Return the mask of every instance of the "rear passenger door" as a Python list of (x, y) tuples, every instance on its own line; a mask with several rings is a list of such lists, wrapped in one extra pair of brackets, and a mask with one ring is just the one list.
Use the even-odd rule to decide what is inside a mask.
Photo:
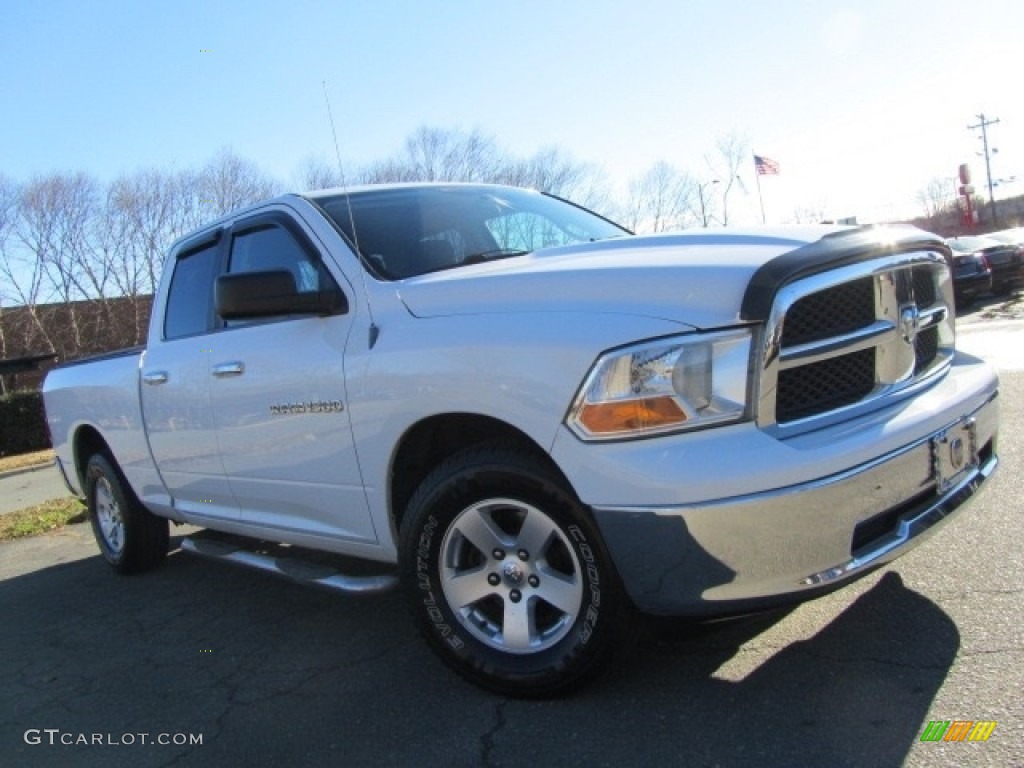
[(210, 398), (210, 367), (211, 339), (218, 334), (213, 305), (213, 284), (222, 267), (224, 232), (219, 228), (203, 234), (179, 248), (171, 266), (170, 285), (153, 309), (154, 317), (163, 317), (163, 327), (151, 332), (141, 371), (141, 402), (147, 437), (154, 460), (171, 499), (160, 499), (162, 489), (141, 488), (141, 496), (173, 505), (197, 522), (238, 519), (238, 508), (224, 473)]
[[(225, 323), (211, 344), (210, 369), (211, 401), (225, 473), (245, 522), (314, 537), (372, 542), (376, 540), (356, 460), (346, 399), (344, 353), (353, 322), (348, 311), (327, 316), (288, 316)], [(324, 265), (315, 235), (293, 214), (277, 209), (236, 221), (227, 239), (227, 273), (236, 273), (284, 269), (290, 271), (300, 292), (336, 288), (338, 282)], [(347, 283), (340, 286), (351, 306), (352, 294)]]

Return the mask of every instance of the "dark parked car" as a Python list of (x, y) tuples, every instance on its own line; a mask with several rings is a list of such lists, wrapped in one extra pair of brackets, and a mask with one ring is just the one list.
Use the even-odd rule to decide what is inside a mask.
[(984, 254), (992, 271), (992, 292), (998, 295), (1005, 294), (1024, 283), (1024, 247), (1021, 243), (1024, 239), (1015, 241), (1012, 237), (1000, 232), (982, 236), (971, 236), (952, 238), (948, 242), (956, 256), (963, 254), (980, 253)]
[(983, 247), (970, 247), (967, 241), (983, 241), (985, 238), (973, 237), (952, 238), (947, 241), (953, 251), (953, 280), (955, 301), (959, 305), (969, 306), (978, 295), (992, 290), (993, 274)]
[[(1017, 252), (1004, 266), (999, 266), (989, 258), (993, 271), (993, 290), (997, 293), (1004, 289), (1008, 291), (1024, 284), (1024, 227), (1019, 227), (989, 233), (984, 236), (1007, 245), (1011, 245), (1017, 247)], [(1001, 272), (1006, 274), (1005, 280), (1000, 276)]]

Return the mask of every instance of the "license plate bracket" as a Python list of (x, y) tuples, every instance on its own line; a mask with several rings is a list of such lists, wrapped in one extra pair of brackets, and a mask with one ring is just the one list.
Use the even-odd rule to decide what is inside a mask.
[(980, 463), (977, 442), (977, 423), (973, 417), (968, 417), (933, 437), (931, 441), (932, 467), (937, 493), (942, 494), (957, 483), (967, 473), (978, 468)]

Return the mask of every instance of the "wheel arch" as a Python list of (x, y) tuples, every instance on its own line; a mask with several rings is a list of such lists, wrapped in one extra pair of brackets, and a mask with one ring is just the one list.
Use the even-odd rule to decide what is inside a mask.
[(76, 475), (83, 493), (86, 493), (85, 477), (86, 467), (91, 456), (97, 453), (101, 453), (107, 456), (115, 467), (118, 468), (118, 464), (107, 442), (96, 428), (86, 423), (75, 431), (72, 443), (72, 453)]
[(389, 515), (393, 534), (396, 540), (407, 505), (418, 487), (432, 470), (448, 457), (467, 448), (489, 442), (502, 442), (527, 451), (538, 458), (569, 490), (573, 489), (564, 474), (548, 453), (526, 433), (506, 422), (493, 417), (471, 413), (446, 413), (428, 417), (411, 426), (400, 439), (393, 454), (388, 480)]

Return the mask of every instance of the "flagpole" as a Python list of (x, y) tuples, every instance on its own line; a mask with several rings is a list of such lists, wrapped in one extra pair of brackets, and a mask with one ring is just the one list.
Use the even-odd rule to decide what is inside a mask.
[(754, 155), (755, 173), (759, 198), (760, 207), (762, 215), (762, 224), (766, 224), (766, 219), (760, 183), (760, 176), (761, 174), (756, 161), (756, 155)]

